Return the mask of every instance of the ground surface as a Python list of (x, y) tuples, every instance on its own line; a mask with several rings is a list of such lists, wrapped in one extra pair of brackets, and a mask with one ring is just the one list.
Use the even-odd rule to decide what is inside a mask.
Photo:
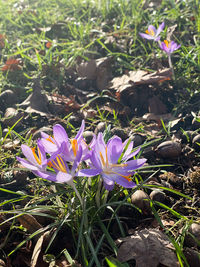
[[(200, 150), (200, 118), (199, 114), (200, 96), (199, 86), (200, 56), (200, 5), (198, 1), (122, 1), (118, 0), (86, 1), (60, 1), (46, 0), (42, 1), (3, 1), (0, 6), (0, 26), (1, 69), (0, 78), (1, 89), (0, 100), (1, 128), (0, 161), (0, 198), (1, 202), (0, 225), (0, 266), (16, 267), (29, 266), (36, 267), (51, 266), (200, 266), (199, 254), (200, 240), (200, 166), (199, 154)], [(138, 185), (132, 191), (117, 187), (105, 197), (105, 192), (101, 190), (101, 201), (99, 210), (96, 205), (97, 180), (86, 182), (82, 181), (78, 186), (87, 206), (83, 211), (70, 187), (57, 185), (35, 177), (30, 171), (24, 170), (16, 160), (16, 156), (22, 156), (20, 147), (22, 143), (34, 146), (42, 131), (52, 134), (52, 128), (57, 122), (66, 129), (69, 137), (73, 137), (79, 128), (83, 119), (87, 122), (84, 136), (88, 144), (91, 140), (93, 133), (104, 132), (107, 139), (117, 134), (123, 141), (129, 138), (134, 141), (135, 147), (141, 146), (141, 157), (147, 158), (147, 164), (134, 178)], [(165, 27), (160, 38), (174, 40), (182, 46), (172, 54), (173, 71), (169, 68), (167, 56), (156, 43), (141, 38), (138, 32), (144, 32), (150, 24), (157, 26), (164, 21)], [(86, 216), (89, 223), (86, 228), (85, 220)]]

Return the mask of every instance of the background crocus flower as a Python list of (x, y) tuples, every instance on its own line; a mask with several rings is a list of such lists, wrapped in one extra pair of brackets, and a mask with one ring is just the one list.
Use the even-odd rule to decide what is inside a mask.
[(45, 170), (47, 164), (46, 155), (44, 148), (42, 145), (40, 140), (38, 140), (37, 145), (37, 153), (35, 148), (31, 148), (26, 145), (21, 145), (22, 152), (26, 158), (27, 159), (25, 159), (18, 157), (17, 158), (17, 159), (24, 167), (29, 169), (33, 171), (41, 170)]
[(146, 31), (144, 32), (146, 33), (139, 33), (141, 37), (149, 40), (159, 41), (160, 40), (160, 36), (159, 35), (164, 28), (165, 25), (163, 21), (162, 25), (161, 23), (156, 31), (156, 28), (152, 25), (150, 25)]
[(146, 161), (146, 159), (139, 159), (127, 161), (131, 157), (137, 154), (140, 150), (134, 151), (136, 152), (131, 153), (133, 143), (129, 144), (127, 150), (129, 151), (124, 153), (121, 163), (117, 163), (124, 149), (127, 144), (127, 140), (124, 144), (120, 138), (116, 136), (110, 139), (106, 145), (103, 139), (103, 134), (99, 132), (94, 148), (93, 146), (92, 153), (90, 158), (91, 164), (90, 169), (84, 169), (79, 171), (78, 174), (84, 176), (91, 174), (95, 175), (99, 174), (102, 176), (105, 188), (108, 190), (113, 190), (115, 182), (120, 185), (127, 188), (131, 188), (135, 186), (135, 184), (130, 177), (132, 176), (136, 169), (140, 168)]
[(164, 51), (169, 55), (175, 51), (175, 50), (179, 49), (181, 45), (179, 45), (173, 41), (170, 41), (164, 40), (164, 42), (162, 42), (161, 41), (160, 48)]

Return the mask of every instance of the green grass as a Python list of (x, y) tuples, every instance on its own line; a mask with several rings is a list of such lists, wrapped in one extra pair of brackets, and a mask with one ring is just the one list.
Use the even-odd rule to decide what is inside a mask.
[[(170, 82), (175, 96), (173, 106), (174, 112), (189, 107), (194, 97), (199, 95), (200, 72), (200, 4), (198, 0), (179, 1), (165, 0), (153, 7), (149, 4), (153, 1), (131, 0), (75, 0), (69, 1), (63, 0), (21, 1), (9, 0), (0, 2), (0, 34), (4, 35), (4, 45), (1, 49), (0, 65), (3, 66), (9, 58), (19, 58), (22, 62), (22, 68), (17, 72), (0, 72), (0, 91), (2, 92), (7, 89), (16, 90), (20, 88), (20, 96), (23, 101), (32, 91), (32, 80), (37, 77), (41, 78), (42, 88), (48, 92), (56, 90), (61, 93), (69, 78), (65, 73), (67, 67), (77, 65), (80, 59), (88, 60), (109, 56), (113, 57), (112, 71), (114, 76), (122, 75), (127, 70), (145, 69), (153, 71), (154, 54), (164, 67), (168, 67), (167, 57), (161, 53), (159, 47), (146, 40), (140, 39), (139, 32), (144, 32), (149, 24), (157, 26), (164, 20), (167, 27), (161, 36), (166, 36), (167, 28), (177, 24), (173, 37), (175, 41), (181, 44), (181, 48), (173, 54), (172, 58), (176, 79)], [(85, 204), (81, 206), (72, 188), (56, 185), (38, 178), (31, 179), (32, 195), (15, 192), (1, 188), (1, 192), (15, 195), (8, 200), (2, 201), (1, 206), (5, 207), (1, 214), (7, 214), (8, 218), (1, 225), (11, 221), (12, 223), (6, 242), (16, 229), (24, 238), (13, 250), (4, 252), (12, 257), (27, 241), (49, 230), (53, 231), (45, 254), (53, 259), (62, 254), (74, 267), (78, 261), (84, 266), (128, 266), (128, 264), (119, 264), (115, 258), (117, 251), (115, 240), (115, 232), (111, 230), (113, 222), (117, 224), (117, 229), (121, 236), (125, 236), (126, 229), (118, 212), (122, 206), (129, 207), (136, 213), (135, 209), (130, 203), (131, 194), (139, 188), (129, 191), (117, 188), (108, 196), (104, 190), (98, 186), (98, 177), (86, 180), (81, 178), (77, 183), (77, 187)], [(151, 202), (153, 214), (169, 237), (175, 248), (181, 266), (188, 265), (182, 251), (184, 240), (179, 238), (176, 228), (167, 229), (162, 223), (161, 218), (163, 211), (176, 221), (176, 225), (185, 225), (186, 229), (192, 217), (184, 215), (161, 203)], [(7, 151), (4, 147), (5, 141), (13, 139), (12, 135), (20, 139), (22, 143), (34, 143), (31, 136), (27, 139), (24, 132), (19, 134), (15, 128), (17, 121), (4, 136), (0, 127), (0, 171), (6, 172), (15, 166), (15, 156), (21, 154), (20, 150), (13, 152)], [(24, 214), (32, 215), (35, 208), (52, 209), (57, 211), (52, 223), (30, 234), (25, 227), (19, 227), (18, 217)], [(49, 251), (54, 240), (64, 225), (68, 231), (73, 242), (71, 252), (66, 247), (58, 256)], [(109, 114), (101, 111), (97, 106), (97, 117), (90, 124), (102, 121), (109, 125)], [(178, 197), (188, 198), (183, 194), (167, 188), (161, 187), (161, 189), (174, 194)], [(141, 171), (141, 176), (136, 177), (142, 184), (137, 187), (150, 190), (151, 186), (143, 184)], [(116, 111), (113, 111), (113, 124), (118, 126), (119, 122)], [(22, 209), (15, 207), (16, 203), (23, 200), (27, 205)], [(171, 135), (170, 128), (162, 124), (167, 136)], [(105, 90), (99, 95), (108, 99)], [(109, 37), (115, 38), (113, 42), (107, 43)], [(136, 131), (143, 132), (143, 126), (140, 126)], [(53, 43), (50, 48), (45, 47), (48, 42)], [(92, 98), (87, 106), (99, 97)], [(155, 172), (152, 166), (151, 170), (152, 176)], [(199, 108), (199, 101), (197, 101), (197, 107), (195, 111)], [(163, 166), (155, 166), (162, 170)], [(5, 209), (7, 204), (11, 209)], [(69, 128), (75, 129), (68, 123)], [(49, 216), (44, 213), (40, 216)]]

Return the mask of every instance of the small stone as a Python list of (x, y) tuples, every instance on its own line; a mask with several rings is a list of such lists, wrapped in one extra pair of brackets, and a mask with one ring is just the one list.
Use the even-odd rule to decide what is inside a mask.
[(92, 141), (94, 134), (92, 131), (85, 131), (83, 134), (83, 136), (87, 144), (88, 144)]
[(34, 140), (38, 140), (36, 139), (41, 138), (41, 132), (45, 132), (47, 134), (52, 135), (52, 128), (48, 127), (43, 127), (33, 133), (32, 139)]
[(82, 118), (83, 119), (81, 114), (77, 114), (76, 116), (72, 115), (71, 117), (70, 115), (69, 122), (71, 124), (76, 128), (80, 128), (82, 122)]
[(114, 136), (115, 135), (121, 138), (123, 140), (121, 141), (125, 141), (128, 137), (128, 134), (122, 129), (117, 127), (115, 127), (111, 129), (111, 134)]
[(195, 151), (199, 152), (200, 150), (200, 144), (199, 146), (200, 142), (200, 134), (199, 134), (195, 136), (192, 141), (193, 146), (195, 150)]
[[(19, 120), (21, 119), (20, 118), (24, 116), (24, 113), (22, 112), (20, 112), (14, 108), (10, 107), (8, 108), (7, 108), (4, 115), (3, 122), (6, 126), (10, 126), (11, 127)], [(21, 123), (21, 121), (20, 121), (16, 124), (19, 126)]]
[(150, 198), (154, 201), (159, 201), (157, 202), (165, 203), (166, 197), (165, 193), (158, 189), (153, 190), (150, 194)]
[(184, 253), (185, 256), (187, 260), (190, 267), (199, 267), (200, 265), (200, 253), (199, 253), (196, 251), (190, 248), (185, 248)]
[(142, 190), (138, 190), (134, 192), (131, 197), (131, 203), (140, 209), (141, 209), (144, 214), (150, 214), (151, 212), (150, 204), (149, 200), (149, 196), (143, 191)]
[(106, 127), (106, 123), (105, 122), (102, 122), (98, 123), (98, 125), (96, 127), (95, 131), (94, 131), (96, 135), (100, 132), (104, 132), (104, 131)]
[(15, 93), (11, 90), (7, 90), (3, 91), (0, 95), (0, 102), (1, 106), (0, 104), (1, 108), (3, 106), (5, 108), (9, 106), (11, 106), (16, 103), (17, 103), (18, 99), (17, 94)]
[[(197, 242), (200, 242), (200, 224), (194, 223), (192, 223), (188, 230), (188, 232), (191, 234), (187, 234), (185, 237), (185, 242), (187, 246), (191, 247), (195, 247), (197, 246)], [(194, 237), (194, 238), (192, 237), (193, 235)], [(196, 238), (196, 242), (195, 240)]]
[(135, 147), (139, 146), (143, 144), (145, 138), (143, 138), (145, 137), (139, 134), (134, 134), (130, 136), (130, 138), (134, 143), (134, 147)]
[(180, 143), (173, 141), (166, 141), (157, 146), (156, 150), (155, 150), (158, 155), (159, 156), (163, 158), (176, 158), (180, 156), (181, 154), (182, 148)]

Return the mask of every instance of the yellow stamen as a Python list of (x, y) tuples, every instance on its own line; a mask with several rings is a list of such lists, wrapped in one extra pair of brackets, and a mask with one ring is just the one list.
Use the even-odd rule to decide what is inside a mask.
[(152, 36), (155, 36), (155, 32), (151, 29), (150, 31), (148, 30), (145, 31), (146, 33)]
[(72, 139), (71, 142), (72, 148), (74, 155), (75, 156), (76, 156), (78, 149), (78, 144), (76, 139)]
[(41, 165), (42, 160), (41, 159), (41, 152), (38, 146), (38, 150), (39, 158), (37, 155), (35, 151), (35, 147), (30, 149), (32, 150), (32, 152), (34, 156), (34, 157), (39, 165)]
[(105, 166), (105, 162), (103, 156), (101, 152), (99, 152), (103, 166)]
[(56, 158), (61, 171), (63, 172), (67, 172), (66, 169), (66, 167), (61, 157), (59, 156), (56, 157)]
[(63, 160), (60, 156), (59, 154), (56, 158), (57, 162), (57, 163), (53, 160), (48, 162), (48, 166), (53, 168), (59, 171), (67, 173), (66, 167)]
[(50, 136), (47, 138), (46, 139), (46, 140), (51, 142), (51, 143), (55, 144), (52, 139), (54, 138)]

